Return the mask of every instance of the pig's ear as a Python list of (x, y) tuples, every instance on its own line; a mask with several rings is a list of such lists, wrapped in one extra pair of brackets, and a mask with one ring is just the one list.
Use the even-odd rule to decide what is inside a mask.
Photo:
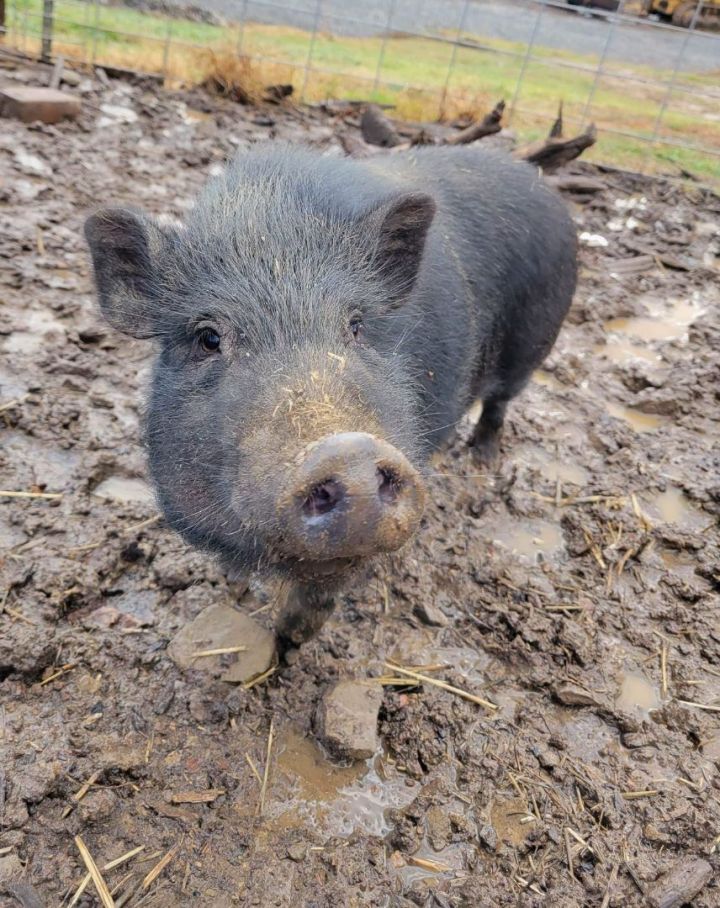
[(87, 219), (84, 230), (93, 261), (95, 282), (102, 313), (112, 326), (123, 333), (140, 338), (149, 338), (157, 333), (157, 307), (160, 295), (158, 273), (158, 258), (168, 239), (162, 228), (146, 215), (130, 209), (108, 208), (96, 212)]
[(436, 208), (434, 200), (428, 195), (420, 193), (412, 193), (397, 197), (381, 206), (372, 214), (378, 229), (376, 251), (376, 260), (379, 264), (381, 273), (394, 285), (400, 294), (409, 292), (415, 282), (424, 250), (427, 234), (433, 220)]

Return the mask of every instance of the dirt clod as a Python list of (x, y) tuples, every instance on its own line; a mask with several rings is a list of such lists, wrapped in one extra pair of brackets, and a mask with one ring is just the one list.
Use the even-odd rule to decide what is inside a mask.
[(193, 621), (182, 628), (168, 646), (168, 654), (177, 665), (183, 668), (205, 671), (227, 682), (246, 683), (269, 669), (273, 661), (275, 650), (275, 639), (272, 633), (247, 616), (226, 605), (213, 605), (202, 611)]
[(683, 905), (690, 903), (694, 898), (708, 883), (713, 875), (713, 867), (705, 860), (699, 858), (695, 859), (687, 858), (674, 865), (672, 869), (646, 888), (646, 895), (650, 904), (655, 908), (679, 908)]
[(340, 759), (362, 760), (373, 756), (378, 747), (377, 726), (378, 711), (382, 700), (382, 687), (367, 682), (341, 681), (332, 688), (323, 698), (319, 707), (318, 720), (318, 727), (320, 738), (331, 754)]

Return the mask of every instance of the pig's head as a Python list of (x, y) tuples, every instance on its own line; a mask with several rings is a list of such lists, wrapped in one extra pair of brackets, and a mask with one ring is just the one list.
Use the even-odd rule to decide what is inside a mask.
[(192, 543), (215, 552), (238, 570), (272, 568), (299, 578), (335, 577), (363, 557), (398, 549), (416, 531), (424, 507), (424, 487), (417, 469), (420, 397), (414, 383), (418, 369), (406, 351), (408, 340), (420, 327), (407, 302), (415, 283), (435, 205), (429, 196), (386, 188), (374, 191), (352, 185), (357, 176), (355, 165), (282, 149), (246, 155), (210, 184), (182, 227), (168, 227), (133, 209), (105, 209), (89, 217), (86, 226), (101, 309), (112, 326), (134, 337), (155, 339), (159, 346), (146, 421), (151, 468), (166, 518)]

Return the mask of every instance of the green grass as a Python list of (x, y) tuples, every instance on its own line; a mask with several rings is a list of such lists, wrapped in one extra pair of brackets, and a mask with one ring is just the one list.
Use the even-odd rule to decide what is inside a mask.
[[(368, 99), (395, 104), (398, 117), (419, 121), (487, 111), (499, 98), (516, 101), (511, 124), (523, 142), (545, 134), (562, 98), (567, 132), (578, 131), (591, 119), (597, 124), (601, 139), (586, 156), (619, 166), (675, 173), (687, 170), (707, 182), (720, 186), (720, 157), (659, 142), (651, 145), (622, 132), (652, 138), (660, 110), (666, 107), (658, 137), (720, 149), (720, 122), (717, 118), (718, 74), (694, 73), (682, 75), (682, 84), (693, 91), (669, 90), (670, 72), (639, 66), (609, 68), (596, 80), (597, 58), (543, 48), (535, 49), (536, 59), (528, 62), (519, 88), (525, 45), (476, 37), (483, 47), (458, 47), (448, 79), (453, 50), (450, 43), (419, 38), (392, 37), (385, 44), (383, 64), (376, 82), (382, 38), (353, 38), (320, 33), (311, 48), (311, 35), (299, 29), (248, 23), (242, 31), (242, 52), (251, 59), (257, 84), (290, 80), (308, 101), (329, 98)], [(170, 84), (202, 81), (212, 66), (231, 69), (241, 34), (237, 26), (220, 27), (148, 14), (122, 7), (92, 6), (79, 0), (55, 0), (55, 50), (75, 59), (162, 73)], [(31, 53), (39, 53), (42, 0), (9, 0), (7, 42)], [(310, 59), (310, 74), (304, 71)]]

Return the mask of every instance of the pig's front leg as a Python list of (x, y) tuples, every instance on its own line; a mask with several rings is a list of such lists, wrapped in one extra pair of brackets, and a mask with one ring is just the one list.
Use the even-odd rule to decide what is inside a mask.
[(279, 610), (276, 623), (276, 631), (279, 649), (283, 652), (292, 647), (297, 647), (317, 634), (331, 614), (335, 606), (335, 597), (332, 590), (314, 583), (294, 583), (290, 588)]

